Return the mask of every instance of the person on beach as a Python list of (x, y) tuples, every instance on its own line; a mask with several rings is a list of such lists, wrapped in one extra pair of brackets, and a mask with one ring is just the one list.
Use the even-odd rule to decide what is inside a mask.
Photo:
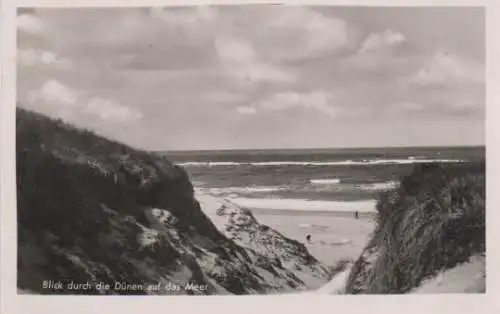
[(309, 234), (307, 234), (306, 237), (307, 242), (310, 243), (311, 243), (311, 235)]
[(358, 219), (359, 215), (359, 212), (357, 211), (355, 211), (355, 219)]

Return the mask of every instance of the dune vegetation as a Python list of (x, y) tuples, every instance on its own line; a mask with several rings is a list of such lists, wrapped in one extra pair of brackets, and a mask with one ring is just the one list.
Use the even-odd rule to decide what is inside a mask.
[[(294, 269), (283, 266), (289, 249), (306, 257), (296, 262), (302, 267), (311, 266), (311, 276), (327, 279), (325, 268), (299, 243), (286, 240), (281, 234), (272, 234), (289, 246), (272, 254), (241, 246), (222, 234), (200, 208), (187, 173), (162, 156), (138, 150), (36, 113), (17, 109), (17, 198), (18, 236), (18, 288), (22, 291), (46, 294), (227, 294), (273, 293), (306, 288), (306, 283), (294, 274)], [(57, 288), (43, 287), (46, 280), (89, 284), (87, 289)], [(257, 237), (266, 238), (270, 229), (251, 219)], [(202, 289), (182, 289), (184, 284), (199, 285)], [(101, 289), (100, 282), (108, 283), (112, 289)], [(114, 283), (121, 283), (117, 289), (113, 288)]]
[[(379, 197), (376, 207), (378, 214), (376, 218), (376, 228), (360, 257), (355, 261), (346, 286), (346, 292), (353, 294), (371, 294), (406, 293), (418, 286), (425, 280), (465, 262), (474, 257), (485, 255), (485, 161), (455, 164), (420, 164), (415, 166), (411, 174), (402, 178), (399, 188), (382, 193)], [(475, 292), (484, 292), (484, 288)]]

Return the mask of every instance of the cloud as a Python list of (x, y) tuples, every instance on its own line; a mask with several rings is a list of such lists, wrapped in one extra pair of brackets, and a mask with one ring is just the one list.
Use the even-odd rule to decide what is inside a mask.
[(438, 52), (424, 64), (424, 65), (414, 76), (410, 78), (410, 82), (423, 86), (436, 85), (449, 85), (459, 83), (472, 83), (483, 84), (485, 77), (485, 71), (483, 66), (479, 64), (450, 53), (442, 52)]
[(112, 100), (99, 97), (89, 97), (85, 92), (75, 90), (54, 79), (50, 79), (43, 84), (37, 89), (29, 92), (27, 99), (30, 107), (44, 110), (61, 117), (77, 117), (83, 114), (99, 118), (104, 121), (122, 123), (137, 120), (142, 118), (142, 113), (136, 109), (121, 105)]
[(426, 106), (436, 112), (453, 113), (465, 113), (469, 114), (473, 113), (480, 114), (484, 113), (485, 107), (485, 93), (483, 88), (476, 88), (472, 87), (462, 88), (453, 88), (430, 90), (421, 93), (420, 98), (428, 105)]
[[(90, 8), (79, 10), (61, 8), (56, 10), (37, 9), (37, 18), (44, 24), (43, 47), (49, 47), (57, 54), (68, 56), (76, 63), (84, 63), (110, 69), (148, 69), (146, 70), (200, 68), (211, 65), (214, 58), (213, 39), (216, 32), (205, 24), (192, 21), (197, 15), (195, 10), (175, 8), (167, 10), (155, 9), (158, 13), (152, 14), (145, 9), (129, 8), (112, 8), (106, 9)], [(18, 41), (25, 47), (32, 47), (33, 41), (30, 37), (21, 35)], [(184, 24), (177, 20), (182, 17)], [(162, 19), (156, 15), (166, 15)], [(188, 11), (192, 18), (187, 17)], [(172, 20), (172, 16), (178, 17)]]
[[(342, 19), (326, 15), (321, 12), (310, 8), (297, 6), (230, 6), (222, 7), (199, 6), (191, 8), (152, 9), (149, 14), (156, 20), (162, 21), (165, 30), (176, 34), (176, 42), (208, 43), (211, 41), (224, 59), (236, 61), (255, 59), (267, 64), (289, 60), (308, 58), (312, 58), (338, 51), (350, 43), (351, 39), (347, 23)], [(152, 21), (145, 21), (146, 25)]]
[[(460, 56), (458, 54), (446, 53), (441, 50), (428, 57), (423, 59), (414, 71), (404, 77), (399, 78), (399, 87), (406, 91), (406, 95), (412, 95), (413, 100), (424, 108), (421, 109), (438, 114), (480, 114), (484, 113), (485, 105), (485, 70), (482, 64)], [(412, 109), (411, 106), (406, 109)]]
[(331, 94), (321, 91), (315, 91), (313, 92), (306, 93), (288, 92), (278, 93), (265, 100), (258, 103), (258, 107), (269, 110), (276, 111), (288, 110), (294, 108), (299, 108), (312, 109), (320, 112), (326, 114), (331, 117), (337, 117), (339, 113), (339, 108), (333, 105), (333, 97)]
[(39, 18), (34, 15), (30, 14), (22, 14), (17, 17), (17, 27), (19, 31), (22, 31), (26, 33), (33, 34), (40, 34), (42, 33), (44, 28), (42, 22)]
[(228, 75), (235, 78), (243, 84), (251, 83), (250, 84), (265, 82), (276, 83), (290, 83), (296, 80), (294, 73), (285, 70), (281, 67), (263, 62), (258, 59), (256, 51), (251, 43), (243, 39), (225, 35), (218, 37), (215, 41), (216, 50), (221, 62), (221, 65)]
[(255, 108), (247, 106), (240, 106), (236, 109), (239, 114), (246, 115), (252, 115), (256, 113), (258, 111)]
[(360, 42), (356, 51), (347, 55), (340, 60), (340, 69), (350, 75), (352, 71), (357, 74), (374, 74), (378, 76), (385, 76), (393, 77), (395, 73), (404, 71), (411, 66), (414, 62), (411, 55), (402, 54), (400, 49), (407, 41), (406, 36), (398, 31), (389, 29), (382, 32), (368, 34), (364, 40)]
[(214, 90), (216, 91), (211, 91), (204, 93), (200, 94), (203, 101), (205, 101), (217, 103), (230, 103), (241, 102), (245, 100), (246, 98), (244, 94), (231, 92), (220, 90)]
[(33, 67), (41, 65), (46, 65), (55, 66), (61, 69), (69, 69), (73, 68), (73, 63), (66, 59), (62, 59), (57, 56), (54, 52), (44, 50), (34, 49), (22, 49), (17, 51), (17, 61), (19, 66)]
[[(148, 9), (144, 8), (36, 9), (19, 15), (18, 94), (20, 101), (26, 101), (28, 95), (37, 100), (32, 106), (42, 106), (46, 112), (73, 114), (72, 122), (107, 130), (119, 137), (136, 136), (130, 129), (108, 121), (138, 121), (132, 125), (145, 129), (144, 143), (158, 141), (154, 134), (183, 132), (179, 126), (184, 119), (190, 119), (205, 127), (208, 120), (215, 121), (210, 127), (214, 140), (222, 144), (221, 134), (245, 133), (245, 118), (259, 118), (259, 127), (273, 129), (281, 122), (293, 125), (300, 120), (304, 127), (326, 129), (340, 125), (359, 124), (364, 127), (392, 119), (391, 124), (406, 119), (420, 118), (438, 116), (444, 120), (457, 115), (465, 116), (474, 110), (480, 112), (484, 102), (484, 84), (481, 51), (482, 22), (467, 27), (436, 29), (428, 28), (426, 17), (412, 19), (420, 10), (412, 9), (403, 14), (400, 9), (378, 8), (363, 9), (326, 6), (253, 5), (193, 6)], [(448, 11), (439, 14), (439, 25), (448, 23), (457, 24), (456, 18), (447, 19)], [(452, 60), (432, 54), (437, 48), (452, 53)], [(72, 71), (58, 71), (68, 61), (72, 66)], [(327, 119), (342, 117), (329, 125)], [(386, 109), (395, 113), (386, 118)]]
[(402, 33), (390, 29), (380, 33), (372, 33), (367, 36), (365, 40), (361, 43), (361, 47), (357, 52), (361, 54), (379, 52), (394, 48), (399, 46), (408, 40), (406, 38)]
[(279, 67), (264, 63), (254, 62), (255, 63), (241, 64), (233, 68), (229, 71), (234, 77), (238, 79), (244, 83), (291, 83), (297, 80), (296, 75), (290, 71), (287, 71)]
[(150, 10), (150, 16), (163, 22), (165, 27), (176, 32), (181, 40), (218, 40), (219, 35), (244, 39), (252, 48), (241, 46), (233, 46), (235, 55), (239, 53), (255, 53), (261, 61), (271, 62), (316, 56), (329, 53), (345, 47), (350, 41), (347, 22), (339, 18), (328, 16), (314, 9), (298, 6), (230, 6), (222, 7), (198, 6), (190, 8), (161, 9), (157, 8)]
[[(312, 57), (336, 51), (346, 46), (349, 42), (349, 36), (347, 23), (342, 19), (334, 17), (328, 17), (321, 13), (310, 8), (295, 6), (290, 6), (269, 10), (270, 16), (263, 21), (260, 29), (263, 33), (262, 36), (267, 39), (271, 47), (270, 55), (275, 58), (291, 59), (296, 58)], [(285, 45), (281, 46), (283, 42), (285, 38)]]
[(232, 37), (227, 36), (223, 37), (221, 36), (215, 39), (215, 46), (217, 51), (220, 58), (228, 62), (239, 63), (251, 63), (256, 61), (256, 54), (254, 49), (252, 45), (248, 42), (242, 39), (239, 39)]
[(52, 79), (47, 81), (41, 86), (39, 90), (31, 91), (29, 94), (28, 98), (30, 102), (35, 103), (40, 101), (53, 103), (55, 105), (76, 106), (79, 100), (79, 93), (69, 88), (58, 81)]
[(154, 7), (148, 10), (149, 16), (159, 20), (171, 27), (183, 32), (184, 34), (189, 35), (196, 33), (204, 32), (208, 30), (213, 30), (217, 25), (220, 16), (219, 12), (216, 8), (208, 6), (194, 6), (196, 7), (184, 8), (172, 8), (166, 9), (158, 7)]
[(112, 100), (96, 97), (95, 97), (88, 100), (86, 104), (83, 107), (83, 112), (89, 114), (97, 116), (103, 120), (107, 121), (122, 122), (126, 122), (139, 119), (143, 117), (142, 113), (135, 109), (121, 105)]
[(405, 110), (412, 111), (420, 111), (424, 109), (424, 107), (420, 103), (408, 101), (406, 101), (398, 104), (397, 103), (397, 107), (402, 108)]

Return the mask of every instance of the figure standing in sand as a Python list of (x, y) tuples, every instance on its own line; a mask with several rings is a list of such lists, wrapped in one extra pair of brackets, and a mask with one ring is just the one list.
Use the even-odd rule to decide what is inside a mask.
[(311, 235), (309, 234), (307, 234), (306, 237), (307, 242), (310, 243), (311, 243)]
[(358, 219), (359, 215), (359, 212), (357, 211), (355, 211), (355, 219)]

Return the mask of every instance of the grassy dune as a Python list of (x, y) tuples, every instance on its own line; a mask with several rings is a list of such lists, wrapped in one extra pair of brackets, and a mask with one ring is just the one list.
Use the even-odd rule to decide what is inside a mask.
[(354, 265), (347, 282), (346, 292), (353, 294), (366, 293), (370, 294), (405, 293), (420, 285), (424, 279), (430, 278), (443, 271), (468, 261), (473, 256), (485, 254), (485, 162), (453, 164), (424, 164), (415, 166), (413, 173), (403, 178), (401, 185), (398, 189), (381, 194), (376, 207), (378, 212), (376, 228), (363, 252)]
[[(319, 264), (304, 248), (295, 243), (273, 255), (239, 245), (222, 234), (201, 209), (188, 176), (184, 170), (158, 155), (138, 150), (36, 113), (17, 109), (17, 150), (18, 289), (44, 294), (228, 294), (272, 293), (304, 288), (307, 284), (296, 276), (293, 270), (284, 267), (281, 262), (289, 252), (300, 252), (309, 259), (299, 260), (300, 267)], [(44, 280), (84, 283), (89, 282), (91, 287), (85, 290), (43, 288)], [(112, 283), (121, 282), (140, 285), (137, 289), (129, 290), (114, 289), (104, 291), (96, 286), (98, 282)], [(167, 285), (189, 283), (206, 287), (201, 291), (173, 290)], [(321, 265), (311, 269), (311, 273), (321, 278), (326, 276)], [(265, 238), (264, 230), (254, 221), (256, 233)], [(147, 288), (159, 283), (163, 289), (152, 291)], [(282, 243), (290, 243), (281, 236)]]

